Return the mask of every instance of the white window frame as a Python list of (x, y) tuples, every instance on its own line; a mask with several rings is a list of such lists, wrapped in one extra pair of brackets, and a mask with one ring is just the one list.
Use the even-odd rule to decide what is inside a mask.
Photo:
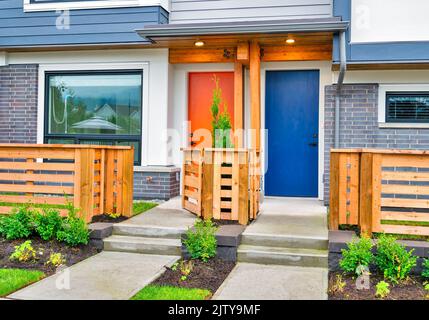
[(63, 10), (90, 9), (120, 8), (123, 7), (135, 7), (158, 6), (162, 6), (165, 10), (169, 11), (169, 0), (110, 0), (88, 1), (56, 1), (51, 1), (44, 3), (31, 3), (30, 0), (23, 0), (23, 4), (24, 12), (52, 11)]
[(141, 164), (138, 166), (146, 166), (148, 162), (148, 147), (149, 127), (148, 123), (149, 115), (148, 109), (149, 101), (149, 63), (116, 63), (112, 64), (108, 63), (99, 64), (87, 63), (81, 63), (77, 64), (43, 64), (39, 65), (38, 82), (38, 101), (37, 124), (37, 144), (44, 144), (44, 132), (45, 110), (45, 72), (77, 71), (118, 70), (141, 70), (143, 74), (142, 91), (142, 112), (141, 145)]
[(378, 92), (378, 124), (380, 128), (429, 128), (429, 123), (404, 123), (386, 122), (386, 92), (398, 92), (402, 93), (413, 92), (429, 92), (429, 84), (380, 84)]

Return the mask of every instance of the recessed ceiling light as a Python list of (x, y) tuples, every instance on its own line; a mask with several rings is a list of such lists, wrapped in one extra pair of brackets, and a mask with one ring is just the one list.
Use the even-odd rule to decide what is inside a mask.
[(289, 38), (286, 40), (287, 45), (288, 44), (294, 44), (295, 43), (295, 39)]
[(199, 40), (197, 41), (193, 44), (197, 47), (201, 47), (205, 45), (204, 41)]

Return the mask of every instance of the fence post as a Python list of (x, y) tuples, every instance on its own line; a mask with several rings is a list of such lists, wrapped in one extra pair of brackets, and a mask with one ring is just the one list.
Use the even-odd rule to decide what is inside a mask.
[(122, 165), (122, 191), (121, 189), (122, 195), (122, 215), (127, 217), (131, 217), (133, 212), (132, 208), (133, 198), (133, 171), (134, 151), (134, 147), (129, 150), (120, 150), (119, 152), (123, 152), (122, 163), (118, 165)]
[(95, 149), (82, 148), (76, 149), (75, 166), (75, 183), (74, 190), (78, 192), (78, 197), (75, 196), (75, 206), (79, 208), (82, 216), (86, 222), (90, 222), (92, 218), (94, 209), (94, 173)]
[(340, 179), (339, 175), (340, 155), (339, 153), (331, 152), (330, 165), (330, 195), (329, 218), (329, 230), (338, 230), (339, 224), (339, 205), (340, 203), (339, 196), (340, 186), (339, 188)]
[(202, 150), (202, 172), (201, 195), (201, 215), (203, 219), (211, 219), (213, 216), (213, 172), (214, 166), (213, 168), (214, 152), (212, 151)]
[(238, 182), (239, 190), (239, 208), (238, 219), (239, 223), (243, 225), (247, 225), (249, 220), (249, 174), (248, 155), (248, 151), (244, 152), (236, 152), (234, 152), (238, 154), (237, 158), (238, 162), (233, 164), (236, 166), (239, 166), (239, 178)]

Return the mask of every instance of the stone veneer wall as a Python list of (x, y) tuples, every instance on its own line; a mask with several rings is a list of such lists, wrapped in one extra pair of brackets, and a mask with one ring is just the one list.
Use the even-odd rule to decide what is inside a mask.
[[(38, 86), (38, 65), (11, 65), (0, 67), (0, 143), (37, 143), (37, 120)], [(134, 175), (134, 198), (139, 199), (159, 199), (166, 200), (176, 196), (180, 193), (179, 169), (170, 169), (165, 172), (157, 172), (160, 170), (155, 170), (155, 172), (144, 172), (136, 171)]]
[[(429, 149), (429, 129), (395, 128), (379, 128), (378, 123), (378, 84), (350, 84), (343, 87), (341, 100), (340, 121), (340, 148), (385, 148), (408, 149)], [(324, 186), (324, 195), (325, 203), (329, 204), (329, 172), (330, 150), (333, 146), (334, 140), (334, 117), (336, 86), (325, 86), (325, 135)]]
[(0, 143), (36, 143), (37, 139), (37, 102), (38, 80), (38, 65), (11, 65), (0, 67)]

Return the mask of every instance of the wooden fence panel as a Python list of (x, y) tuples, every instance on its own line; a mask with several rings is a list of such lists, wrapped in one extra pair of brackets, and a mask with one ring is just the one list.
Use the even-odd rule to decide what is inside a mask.
[(202, 204), (201, 199), (202, 182), (202, 175), (203, 151), (200, 149), (184, 149), (183, 169), (182, 202), (182, 207), (195, 214), (201, 217)]

